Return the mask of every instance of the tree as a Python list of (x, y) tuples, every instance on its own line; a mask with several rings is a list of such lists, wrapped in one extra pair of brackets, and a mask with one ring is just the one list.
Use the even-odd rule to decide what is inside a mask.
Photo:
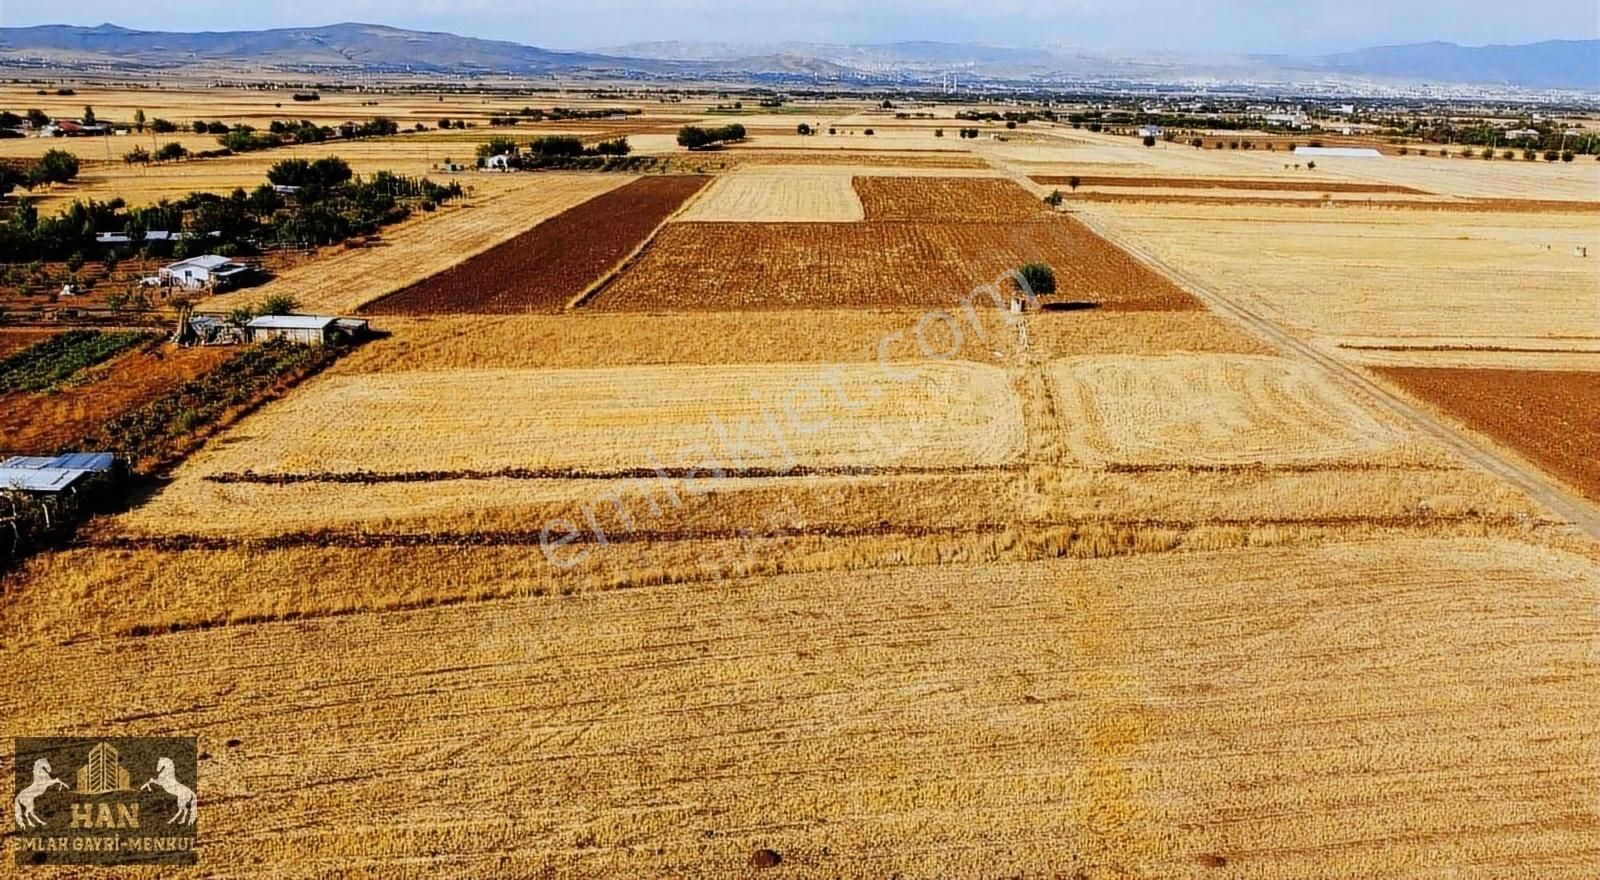
[(133, 116), (134, 125), (137, 131), (141, 132), (145, 129), (146, 117), (145, 112), (141, 109), (135, 109)]
[(123, 159), (125, 163), (130, 165), (137, 164), (148, 164), (151, 160), (151, 156), (149, 152), (141, 146), (136, 146), (131, 150), (123, 155)]
[(24, 122), (24, 117), (10, 111), (0, 110), (0, 128), (9, 129), (20, 128)]
[(1564, 150), (1561, 154), (1561, 161), (1569, 163), (1574, 161), (1575, 155), (1574, 151), (1570, 150)]
[(1068, 183), (1069, 187), (1075, 192), (1077, 188), (1081, 185), (1081, 179), (1078, 175), (1069, 176)]
[(800, 123), (796, 129), (798, 135), (803, 136), (809, 136), (813, 134), (813, 128), (808, 124), (804, 123)]
[(873, 128), (868, 128), (864, 130), (864, 136), (874, 136), (875, 132)]
[(1064, 201), (1064, 197), (1060, 190), (1058, 189), (1053, 191), (1043, 199), (1044, 203), (1052, 208), (1059, 208)]
[(1156, 137), (1153, 135), (1145, 135), (1142, 140), (1143, 145), (1148, 148), (1150, 147), (1154, 147), (1157, 141)]
[(599, 142), (594, 148), (594, 152), (603, 156), (625, 156), (631, 153), (631, 146), (626, 137), (619, 137), (614, 139)]
[(162, 134), (172, 133), (177, 131), (177, 126), (173, 123), (166, 119), (157, 117), (150, 122), (150, 129), (153, 133)]
[(934, 136), (937, 138), (942, 138), (944, 135), (944, 128), (935, 128), (934, 131)]
[(92, 106), (85, 105), (82, 120), (84, 125), (94, 125), (96, 122), (96, 117)]
[(519, 150), (519, 146), (514, 138), (503, 136), (495, 136), (476, 148), (476, 154), (478, 158), (483, 159), (500, 155), (515, 155)]
[(38, 162), (29, 172), (29, 187), (52, 183), (65, 183), (77, 176), (79, 169), (78, 159), (72, 154), (56, 148), (45, 152)]
[(1316, 164), (1314, 160), (1306, 162), (1306, 170), (1315, 170)]
[(1560, 157), (1558, 150), (1551, 149), (1545, 151), (1543, 155), (1544, 159), (1548, 162), (1556, 162)]
[(300, 304), (292, 297), (286, 294), (275, 294), (266, 298), (259, 309), (259, 315), (281, 316), (293, 313)]
[(154, 160), (159, 162), (180, 160), (188, 155), (188, 151), (181, 143), (174, 141), (166, 144), (157, 149), (153, 156)]
[(34, 108), (26, 111), (26, 118), (30, 125), (36, 129), (49, 125), (51, 119), (39, 109)]
[(1036, 296), (1056, 293), (1056, 280), (1054, 271), (1049, 265), (1039, 262), (1029, 262), (1015, 271), (1014, 279), (1020, 289), (1024, 289)]

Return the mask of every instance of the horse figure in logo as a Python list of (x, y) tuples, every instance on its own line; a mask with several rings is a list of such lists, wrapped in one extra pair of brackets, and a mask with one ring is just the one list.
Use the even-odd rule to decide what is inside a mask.
[(19, 827), (25, 830), (32, 827), (43, 827), (48, 823), (35, 812), (34, 803), (39, 796), (54, 787), (68, 788), (67, 783), (51, 775), (52, 768), (47, 759), (41, 758), (34, 762), (32, 773), (32, 782), (14, 797), (14, 804), (16, 821)]
[(192, 789), (178, 781), (172, 759), (162, 756), (157, 762), (157, 775), (145, 783), (140, 790), (147, 791), (153, 783), (177, 799), (177, 811), (167, 824), (192, 824), (196, 821), (197, 797)]

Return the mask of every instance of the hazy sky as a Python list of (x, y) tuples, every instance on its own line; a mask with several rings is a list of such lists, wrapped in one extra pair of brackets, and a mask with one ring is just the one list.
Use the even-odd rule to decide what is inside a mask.
[(50, 23), (93, 24), (108, 21), (128, 27), (157, 30), (233, 30), (363, 21), (515, 41), (551, 48), (589, 48), (643, 40), (885, 42), (904, 40), (982, 41), (1018, 45), (1072, 44), (1091, 47), (1172, 49), (1189, 51), (1318, 52), (1439, 39), (1472, 45), (1600, 36), (1600, 15), (1594, 0), (1310, 0), (1043, 0), (1029, 3), (1016, 0), (744, 0), (269, 0), (250, 4), (229, 0), (54, 0), (0, 0), (0, 26)]

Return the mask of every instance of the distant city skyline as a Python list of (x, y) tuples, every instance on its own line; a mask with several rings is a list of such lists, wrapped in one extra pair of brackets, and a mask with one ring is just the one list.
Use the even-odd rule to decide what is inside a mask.
[(1592, 0), (1527, 0), (1514, 4), (1436, 0), (1402, 3), (1361, 0), (1308, 4), (1269, 0), (1057, 0), (1045, 4), (997, 0), (979, 5), (951, 0), (915, 3), (892, 0), (816, 0), (803, 4), (722, 0), (593, 0), (581, 4), (532, 0), (293, 0), (243, 7), (206, 0), (176, 0), (138, 4), (102, 0), (24, 4), (10, 0), (0, 15), (0, 25), (11, 27), (44, 24), (94, 25), (106, 22), (143, 30), (190, 31), (303, 27), (353, 21), (511, 41), (553, 49), (591, 49), (648, 41), (763, 43), (787, 42), (880, 43), (921, 40), (1028, 46), (1054, 45), (1209, 53), (1320, 54), (1377, 46), (1438, 40), (1470, 45), (1600, 38), (1600, 17)]

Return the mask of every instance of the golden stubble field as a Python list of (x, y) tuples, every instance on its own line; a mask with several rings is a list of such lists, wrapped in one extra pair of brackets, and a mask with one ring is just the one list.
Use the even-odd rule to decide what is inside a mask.
[[(1079, 223), (1045, 213), (1034, 174), (1280, 178), (1283, 156), (1138, 147), (1136, 141), (1032, 125), (1025, 140), (930, 144), (929, 120), (902, 124), (859, 106), (831, 108), (838, 137), (765, 134), (712, 160), (729, 166), (623, 270), (604, 307), (547, 315), (382, 317), (377, 340), (215, 439), (129, 511), (95, 520), (74, 546), (38, 557), (0, 584), (0, 660), (16, 673), (0, 686), (0, 736), (53, 730), (201, 736), (202, 866), (216, 876), (748, 875), (756, 850), (776, 850), (791, 876), (1588, 878), (1599, 858), (1599, 546), (1515, 488), (1459, 456), (1349, 383), (1219, 317)], [(1069, 205), (1344, 359), (1520, 356), (1584, 362), (1592, 284), (1553, 245), (1592, 238), (1592, 217), (1570, 212), (1517, 214), (1119, 202)], [(899, 299), (863, 282), (838, 302), (816, 294), (827, 273), (778, 265), (785, 301), (749, 310), (693, 251), (713, 232), (762, 250), (722, 249), (715, 261), (764, 259), (829, 226), (878, 226), (937, 245), (942, 275), (965, 279), (1038, 254), (1057, 260), (1073, 291), (1107, 286), (1148, 304), (1003, 315), (986, 305), (967, 313), (948, 278)], [(385, 232), (380, 245), (326, 256), (218, 308), (285, 291), (318, 310), (347, 310), (503, 241), (626, 180), (626, 176), (476, 174), (469, 204)], [(1498, 184), (1459, 178), (1477, 167), (1327, 165), (1298, 179), (1415, 187), (1439, 197), (1573, 198), (1581, 169), (1519, 167)], [(371, 166), (421, 169), (438, 148), (467, 156), (471, 140), (438, 138), (327, 147)], [(724, 443), (716, 424), (747, 432), (742, 466), (710, 482), (651, 450)], [(1000, 257), (958, 247), (957, 228), (1026, 226)], [(868, 264), (843, 233), (804, 256), (815, 266)], [(259, 95), (217, 94), (218, 108), (276, 116)], [(891, 283), (927, 284), (926, 266), (902, 259)], [(550, 523), (574, 538), (553, 558), (540, 543)], [(826, 423), (802, 438), (792, 418)]]

